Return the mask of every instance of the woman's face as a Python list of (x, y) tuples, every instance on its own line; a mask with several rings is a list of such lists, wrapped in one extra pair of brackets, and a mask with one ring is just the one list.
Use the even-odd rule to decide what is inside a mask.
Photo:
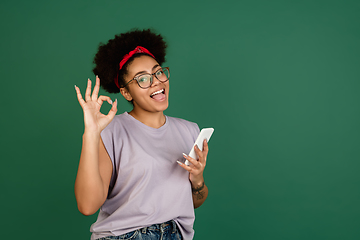
[(122, 95), (129, 101), (133, 100), (134, 110), (138, 111), (143, 110), (149, 112), (161, 112), (167, 109), (168, 105), (169, 87), (169, 81), (165, 82), (166, 83), (160, 82), (153, 74), (153, 80), (152, 85), (148, 88), (144, 89), (140, 88), (136, 80), (130, 80), (142, 74), (152, 74), (162, 68), (155, 59), (149, 56), (141, 56), (136, 58), (129, 64), (128, 69), (128, 73), (125, 77), (125, 83), (132, 81), (127, 85), (129, 89), (122, 88), (121, 91)]

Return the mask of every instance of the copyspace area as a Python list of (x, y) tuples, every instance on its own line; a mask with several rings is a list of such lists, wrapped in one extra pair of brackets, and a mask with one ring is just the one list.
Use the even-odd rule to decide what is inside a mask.
[[(205, 175), (210, 194), (205, 204), (196, 210), (195, 239), (298, 240), (360, 240), (360, 147), (360, 27), (360, 5), (358, 1), (283, 1), (279, 0), (271, 1), (122, 1), (118, 0), (98, 1), (28, 1), (20, 0), (0, 2), (1, 52), (0, 56), (1, 88), (1, 196), (2, 215), (1, 226), (1, 239), (17, 238), (18, 234), (25, 234), (26, 239), (90, 239), (89, 227), (96, 219), (96, 215), (85, 217), (78, 212), (73, 189), (80, 153), (83, 128), (83, 114), (75, 96), (74, 84), (85, 90), (87, 77), (94, 79), (92, 60), (100, 42), (105, 42), (116, 34), (135, 28), (153, 28), (166, 37), (169, 46), (166, 65), (171, 68), (170, 91), (170, 105), (165, 114), (197, 122), (200, 127), (214, 127)], [(119, 100), (119, 113), (130, 110), (131, 106), (119, 95), (109, 95)], [(104, 103), (104, 113), (110, 108)]]

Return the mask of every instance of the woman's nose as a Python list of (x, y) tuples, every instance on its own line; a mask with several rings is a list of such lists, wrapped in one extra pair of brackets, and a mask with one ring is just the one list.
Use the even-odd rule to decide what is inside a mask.
[(160, 81), (154, 76), (153, 75), (152, 81), (152, 85), (150, 86), (155, 86), (161, 83), (161, 81)]

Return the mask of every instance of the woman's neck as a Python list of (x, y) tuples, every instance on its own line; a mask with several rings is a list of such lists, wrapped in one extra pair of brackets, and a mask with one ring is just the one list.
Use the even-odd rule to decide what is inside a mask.
[(163, 112), (153, 112), (141, 111), (137, 111), (134, 109), (128, 113), (130, 114), (130, 115), (139, 121), (148, 126), (154, 128), (159, 128), (165, 124), (166, 120), (166, 118)]

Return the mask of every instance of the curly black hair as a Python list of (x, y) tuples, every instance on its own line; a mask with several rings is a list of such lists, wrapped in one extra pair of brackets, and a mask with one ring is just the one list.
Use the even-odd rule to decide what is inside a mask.
[(149, 50), (149, 52), (153, 54), (157, 62), (161, 65), (165, 62), (166, 49), (167, 45), (160, 34), (156, 34), (153, 30), (149, 29), (141, 30), (135, 29), (128, 32), (116, 35), (114, 39), (111, 39), (105, 44), (100, 43), (99, 47), (94, 59), (95, 66), (93, 70), (94, 74), (99, 76), (101, 87), (109, 93), (119, 93), (120, 91), (113, 80), (118, 76), (118, 82), (121, 88), (125, 83), (124, 77), (127, 73), (128, 65), (136, 58), (143, 55), (149, 55), (145, 53), (136, 53), (125, 63), (121, 70), (119, 70), (119, 64), (123, 57), (138, 46), (141, 46)]

